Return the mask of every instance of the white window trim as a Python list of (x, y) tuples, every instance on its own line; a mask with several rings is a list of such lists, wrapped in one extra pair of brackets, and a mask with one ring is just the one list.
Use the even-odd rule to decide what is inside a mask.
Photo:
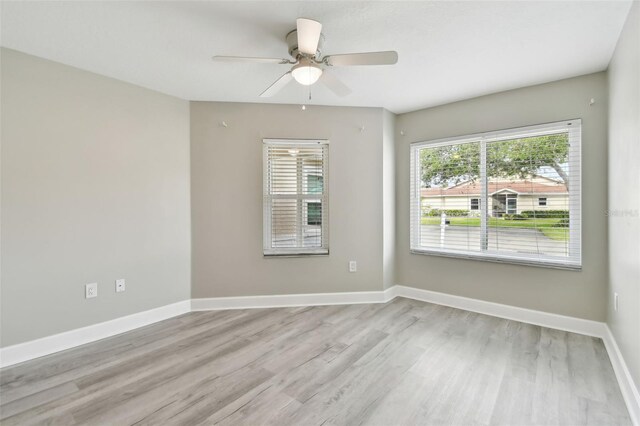
[[(315, 255), (329, 255), (329, 148), (329, 140), (323, 139), (263, 139), (263, 255), (266, 257), (293, 257)], [(308, 145), (326, 145), (327, 149), (326, 155), (323, 158), (323, 194), (318, 194), (299, 196), (294, 194), (284, 195), (271, 195), (268, 186), (268, 150), (265, 148), (269, 145), (285, 146), (290, 145), (293, 147)], [(316, 200), (320, 200), (322, 204), (322, 222), (321, 229), (322, 247), (318, 248), (305, 248), (301, 247), (287, 248), (271, 248), (271, 231), (272, 227), (271, 202), (275, 199), (282, 199), (284, 198), (293, 198), (298, 199), (302, 202), (309, 198)], [(303, 221), (307, 219), (300, 216)]]
[[(582, 122), (580, 118), (563, 121), (452, 137), (426, 141), (419, 141), (410, 144), (410, 250), (411, 254), (421, 254), (480, 260), (502, 263), (509, 263), (563, 269), (582, 270), (581, 216), (582, 210), (582, 178), (581, 167), (582, 159), (581, 128)], [(481, 199), (487, 199), (486, 154), (486, 144), (491, 142), (556, 133), (560, 131), (569, 131), (569, 156), (574, 155), (578, 157), (577, 163), (573, 164), (571, 174), (579, 178), (569, 180), (569, 206), (580, 206), (580, 208), (569, 208), (569, 259), (540, 255), (528, 256), (488, 250), (487, 237), (487, 203), (481, 203), (481, 252), (420, 247), (421, 205), (420, 159), (417, 153), (421, 148), (444, 146), (474, 142), (481, 143), (480, 156), (482, 190)]]

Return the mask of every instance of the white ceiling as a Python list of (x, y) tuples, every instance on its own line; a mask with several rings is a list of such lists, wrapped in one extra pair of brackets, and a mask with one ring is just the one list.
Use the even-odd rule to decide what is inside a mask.
[(289, 68), (283, 65), (214, 63), (210, 58), (213, 54), (288, 57), (284, 36), (294, 27), (296, 17), (307, 17), (322, 21), (326, 54), (397, 49), (400, 61), (394, 66), (332, 68), (333, 72), (354, 91), (350, 96), (339, 98), (318, 85), (312, 86), (312, 104), (384, 107), (398, 113), (519, 87), (605, 70), (608, 65), (630, 6), (631, 1), (472, 1), (346, 2), (309, 1), (299, 2), (195, 2), (175, 1), (97, 2), (93, 1), (49, 2), (2, 2), (1, 41), (3, 46), (108, 76), (189, 100), (294, 103), (307, 103), (308, 90), (294, 82), (273, 98), (266, 100), (257, 96)]

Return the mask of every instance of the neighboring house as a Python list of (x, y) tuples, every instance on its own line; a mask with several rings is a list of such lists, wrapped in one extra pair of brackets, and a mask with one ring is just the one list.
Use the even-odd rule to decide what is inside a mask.
[[(560, 181), (540, 176), (524, 179), (489, 179), (488, 191), (489, 201), (488, 211), (491, 216), (499, 217), (505, 214), (514, 214), (529, 210), (569, 210), (569, 196), (566, 186)], [(433, 209), (446, 210), (467, 210), (472, 214), (480, 214), (480, 207), (481, 187), (477, 181), (466, 181), (451, 187), (445, 188), (421, 188), (421, 204), (425, 212)]]

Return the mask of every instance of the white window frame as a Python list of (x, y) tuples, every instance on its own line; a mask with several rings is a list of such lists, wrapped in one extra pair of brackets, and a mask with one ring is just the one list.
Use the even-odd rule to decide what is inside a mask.
[[(304, 139), (263, 139), (263, 253), (265, 257), (321, 255), (329, 255), (329, 140), (319, 139), (308, 140)], [(307, 147), (311, 145), (325, 145), (322, 166), (323, 194), (271, 194), (269, 186), (269, 165), (268, 146), (286, 146), (292, 149)], [(272, 247), (272, 202), (276, 199), (298, 199), (298, 216), (299, 223), (297, 229), (298, 234), (300, 234), (308, 219), (306, 214), (302, 215), (303, 203), (321, 201), (322, 222), (321, 227), (321, 247), (302, 247), (302, 235), (296, 235), (299, 242), (299, 247)], [(304, 177), (304, 171), (301, 164), (298, 168), (298, 175), (299, 187)]]
[[(581, 118), (564, 121), (474, 134), (428, 141), (413, 142), (410, 147), (410, 253), (415, 254), (433, 255), (471, 259), (575, 270), (581, 270), (582, 266), (581, 222), (582, 202), (581, 204), (582, 182), (581, 164), (582, 160), (581, 149)], [(572, 178), (569, 182), (569, 258), (560, 258), (556, 256), (520, 254), (488, 250), (488, 233), (488, 203), (482, 201), (488, 198), (486, 167), (486, 146), (492, 142), (564, 132), (568, 132), (569, 154)], [(421, 184), (419, 151), (423, 148), (430, 148), (476, 142), (480, 144), (480, 182), (482, 182), (482, 193), (480, 198), (481, 224), (481, 252), (440, 248), (424, 247), (420, 245), (421, 207)]]
[[(470, 200), (469, 210), (472, 211), (480, 211), (481, 199), (482, 198), (476, 197), (471, 197)], [(473, 208), (473, 200), (477, 200), (477, 204), (476, 208)]]
[[(548, 201), (548, 197), (538, 197), (538, 206), (547, 206)], [(542, 204), (543, 203), (545, 204)]]

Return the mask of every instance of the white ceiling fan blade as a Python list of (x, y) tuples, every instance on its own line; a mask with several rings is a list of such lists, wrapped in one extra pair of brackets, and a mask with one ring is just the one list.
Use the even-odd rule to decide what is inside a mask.
[(320, 39), (322, 26), (319, 22), (310, 19), (302, 18), (298, 18), (296, 22), (297, 26), (298, 50), (303, 53), (313, 56), (315, 56), (317, 51), (318, 45)]
[(320, 81), (328, 88), (338, 96), (343, 97), (348, 95), (353, 92), (341, 81), (331, 73), (325, 70), (321, 76)]
[(325, 63), (332, 66), (348, 66), (371, 65), (389, 65), (397, 63), (398, 59), (398, 54), (394, 51), (384, 51), (382, 52), (375, 52), (359, 53), (345, 54), (331, 55), (324, 58)]
[(290, 62), (289, 60), (280, 58), (273, 58), (251, 57), (229, 56), (221, 56), (213, 56), (212, 59), (219, 62), (245, 62), (264, 63), (285, 64), (289, 64)]
[(292, 79), (291, 70), (283, 75), (270, 86), (262, 93), (261, 92), (260, 97), (271, 97), (277, 93), (289, 83)]

